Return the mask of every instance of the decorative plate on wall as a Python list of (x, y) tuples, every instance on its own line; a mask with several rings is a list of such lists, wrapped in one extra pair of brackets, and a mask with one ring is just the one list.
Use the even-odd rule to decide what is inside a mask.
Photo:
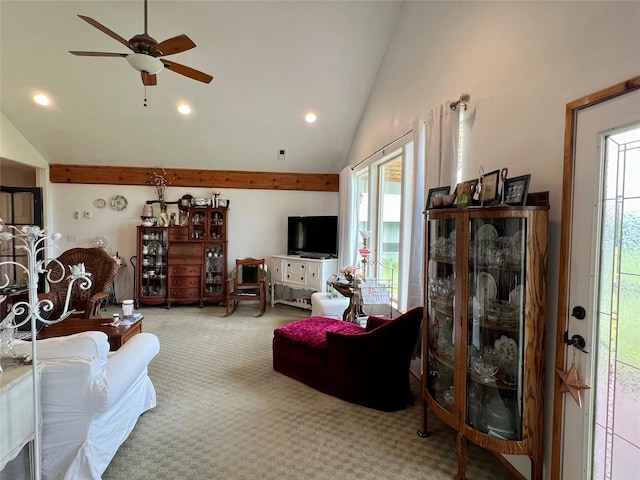
[(111, 208), (117, 211), (121, 211), (125, 209), (127, 207), (128, 203), (125, 197), (121, 195), (116, 195), (111, 198)]
[(101, 209), (105, 207), (106, 206), (106, 202), (105, 199), (101, 198), (95, 199), (93, 203), (95, 207)]

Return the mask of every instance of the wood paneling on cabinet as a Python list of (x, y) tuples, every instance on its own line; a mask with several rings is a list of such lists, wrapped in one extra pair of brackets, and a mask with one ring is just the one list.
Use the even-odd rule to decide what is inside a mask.
[[(318, 191), (339, 192), (339, 174), (290, 173), (284, 172), (258, 172), (223, 170), (207, 170), (164, 168), (169, 186), (186, 187), (229, 188), (246, 189)], [(56, 183), (131, 185), (153, 185), (153, 172), (157, 172), (159, 168), (133, 167), (122, 167), (87, 165), (74, 165), (52, 164), (50, 168), (50, 182)]]

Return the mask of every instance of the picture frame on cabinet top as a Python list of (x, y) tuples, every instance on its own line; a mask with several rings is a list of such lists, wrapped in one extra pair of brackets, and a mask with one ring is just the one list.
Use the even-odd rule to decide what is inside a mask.
[(531, 174), (505, 179), (503, 186), (503, 200), (506, 205), (525, 206), (527, 197)]
[(472, 205), (472, 198), (476, 188), (479, 179), (474, 179), (461, 182), (457, 184), (453, 194), (456, 196), (455, 205), (459, 207), (466, 207)]
[(428, 190), (427, 200), (425, 209), (433, 208), (439, 206), (433, 204), (434, 198), (444, 195), (448, 195), (450, 191), (450, 185), (445, 187), (441, 187), (433, 188)]
[(495, 170), (482, 176), (480, 182), (481, 187), (478, 193), (478, 198), (473, 200), (472, 204), (485, 206), (498, 201), (500, 192), (499, 187), (500, 170)]

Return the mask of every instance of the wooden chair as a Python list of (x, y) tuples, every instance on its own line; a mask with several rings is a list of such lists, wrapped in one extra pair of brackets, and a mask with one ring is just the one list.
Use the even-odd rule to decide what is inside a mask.
[(49, 263), (47, 268), (51, 270), (51, 279), (57, 279), (64, 276), (65, 280), (55, 283), (49, 283), (49, 292), (39, 295), (40, 300), (47, 299), (53, 301), (54, 309), (50, 318), (58, 318), (65, 303), (68, 285), (66, 278), (70, 273), (70, 267), (81, 263), (85, 264), (85, 271), (90, 273), (92, 284), (89, 290), (81, 290), (77, 281), (74, 285), (69, 303), (69, 308), (77, 310), (73, 317), (90, 318), (97, 318), (101, 316), (99, 311), (102, 304), (108, 297), (118, 270), (118, 264), (110, 255), (100, 248), (73, 248), (62, 253), (56, 260)]
[(260, 315), (264, 314), (266, 307), (266, 276), (265, 259), (248, 258), (236, 259), (236, 266), (228, 280), (226, 299), (226, 316), (232, 314), (236, 309), (239, 303), (247, 301), (255, 302), (259, 302)]

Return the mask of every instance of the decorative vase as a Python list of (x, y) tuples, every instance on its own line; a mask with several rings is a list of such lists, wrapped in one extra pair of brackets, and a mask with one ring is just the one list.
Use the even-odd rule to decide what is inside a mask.
[(169, 225), (169, 217), (167, 212), (167, 208), (165, 203), (161, 203), (161, 211), (158, 218), (158, 226), (161, 227), (168, 227)]

